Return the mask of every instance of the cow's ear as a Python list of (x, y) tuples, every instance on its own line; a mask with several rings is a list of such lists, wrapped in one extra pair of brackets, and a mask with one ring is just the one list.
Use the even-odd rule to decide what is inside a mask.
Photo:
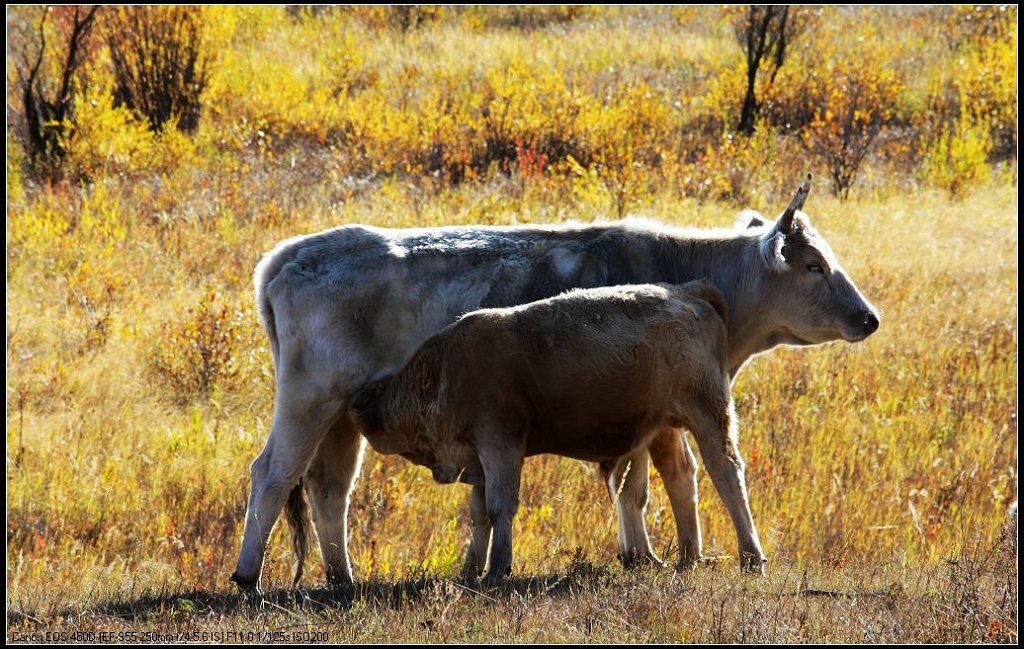
[(767, 222), (766, 218), (758, 212), (750, 208), (739, 213), (736, 218), (736, 227), (739, 229), (748, 229), (763, 227)]
[(786, 236), (776, 228), (773, 228), (761, 238), (760, 245), (762, 255), (769, 269), (775, 272), (784, 272), (788, 267), (783, 251), (786, 241)]

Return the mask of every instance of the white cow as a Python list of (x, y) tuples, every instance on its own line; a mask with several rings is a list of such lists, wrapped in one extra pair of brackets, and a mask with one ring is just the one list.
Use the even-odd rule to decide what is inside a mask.
[[(346, 411), (352, 393), (372, 379), (397, 371), (425, 339), (463, 314), (482, 307), (506, 307), (552, 296), (571, 288), (662, 282), (677, 284), (706, 277), (724, 296), (729, 310), (729, 373), (734, 377), (748, 357), (780, 344), (813, 345), (835, 340), (860, 341), (873, 333), (879, 326), (878, 312), (857, 290), (829, 247), (799, 211), (809, 190), (809, 177), (777, 222), (769, 223), (754, 215), (743, 230), (699, 231), (634, 220), (588, 225), (497, 227), (457, 227), (393, 230), (364, 226), (347, 226), (284, 241), (264, 257), (256, 269), (256, 296), (275, 361), (276, 399), (273, 425), (265, 447), (251, 466), (252, 483), (239, 559), (232, 579), (245, 590), (258, 585), (268, 538), (287, 500), (300, 575), (305, 545), (302, 487), (307, 491), (329, 583), (352, 582), (346, 537), (348, 498), (361, 463), (364, 440)], [(650, 445), (676, 517), (683, 563), (695, 561), (701, 554), (694, 457), (680, 431), (668, 426)], [(609, 479), (618, 492), (619, 554), (627, 560), (655, 559), (642, 518), (648, 495), (649, 454), (642, 450), (611, 467)]]

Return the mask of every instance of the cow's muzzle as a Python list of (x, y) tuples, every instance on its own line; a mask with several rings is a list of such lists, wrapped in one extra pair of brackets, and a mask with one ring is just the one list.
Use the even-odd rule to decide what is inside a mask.
[(870, 310), (864, 310), (856, 315), (853, 319), (854, 330), (858, 332), (859, 336), (856, 336), (856, 340), (861, 340), (869, 336), (877, 331), (880, 325), (880, 321), (877, 312)]

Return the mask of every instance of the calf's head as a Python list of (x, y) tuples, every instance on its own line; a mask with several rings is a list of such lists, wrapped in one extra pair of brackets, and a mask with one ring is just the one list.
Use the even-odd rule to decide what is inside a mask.
[(387, 385), (385, 379), (367, 383), (350, 396), (348, 406), (348, 415), (354, 424), (378, 452), (386, 454), (402, 453), (408, 450), (408, 441), (402, 431), (395, 426), (390, 412), (387, 397)]
[(765, 316), (770, 320), (774, 331), (772, 344), (812, 345), (837, 340), (855, 342), (865, 339), (879, 329), (880, 313), (860, 292), (841, 265), (828, 244), (811, 225), (807, 216), (800, 211), (810, 188), (810, 173), (788, 207), (774, 224), (769, 227), (755, 217), (749, 227), (763, 227), (764, 231), (759, 240), (760, 248), (768, 267), (767, 279), (763, 284), (762, 297), (765, 301)]

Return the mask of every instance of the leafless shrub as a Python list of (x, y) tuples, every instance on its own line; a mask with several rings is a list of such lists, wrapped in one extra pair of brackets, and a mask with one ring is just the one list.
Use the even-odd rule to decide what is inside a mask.
[(209, 79), (209, 57), (205, 47), (201, 8), (178, 6), (125, 6), (115, 9), (108, 22), (106, 38), (116, 78), (115, 102), (137, 111), (145, 116), (153, 130), (160, 131), (166, 123), (173, 121), (180, 130), (188, 132), (194, 131), (198, 125), (201, 109), (200, 97)]

